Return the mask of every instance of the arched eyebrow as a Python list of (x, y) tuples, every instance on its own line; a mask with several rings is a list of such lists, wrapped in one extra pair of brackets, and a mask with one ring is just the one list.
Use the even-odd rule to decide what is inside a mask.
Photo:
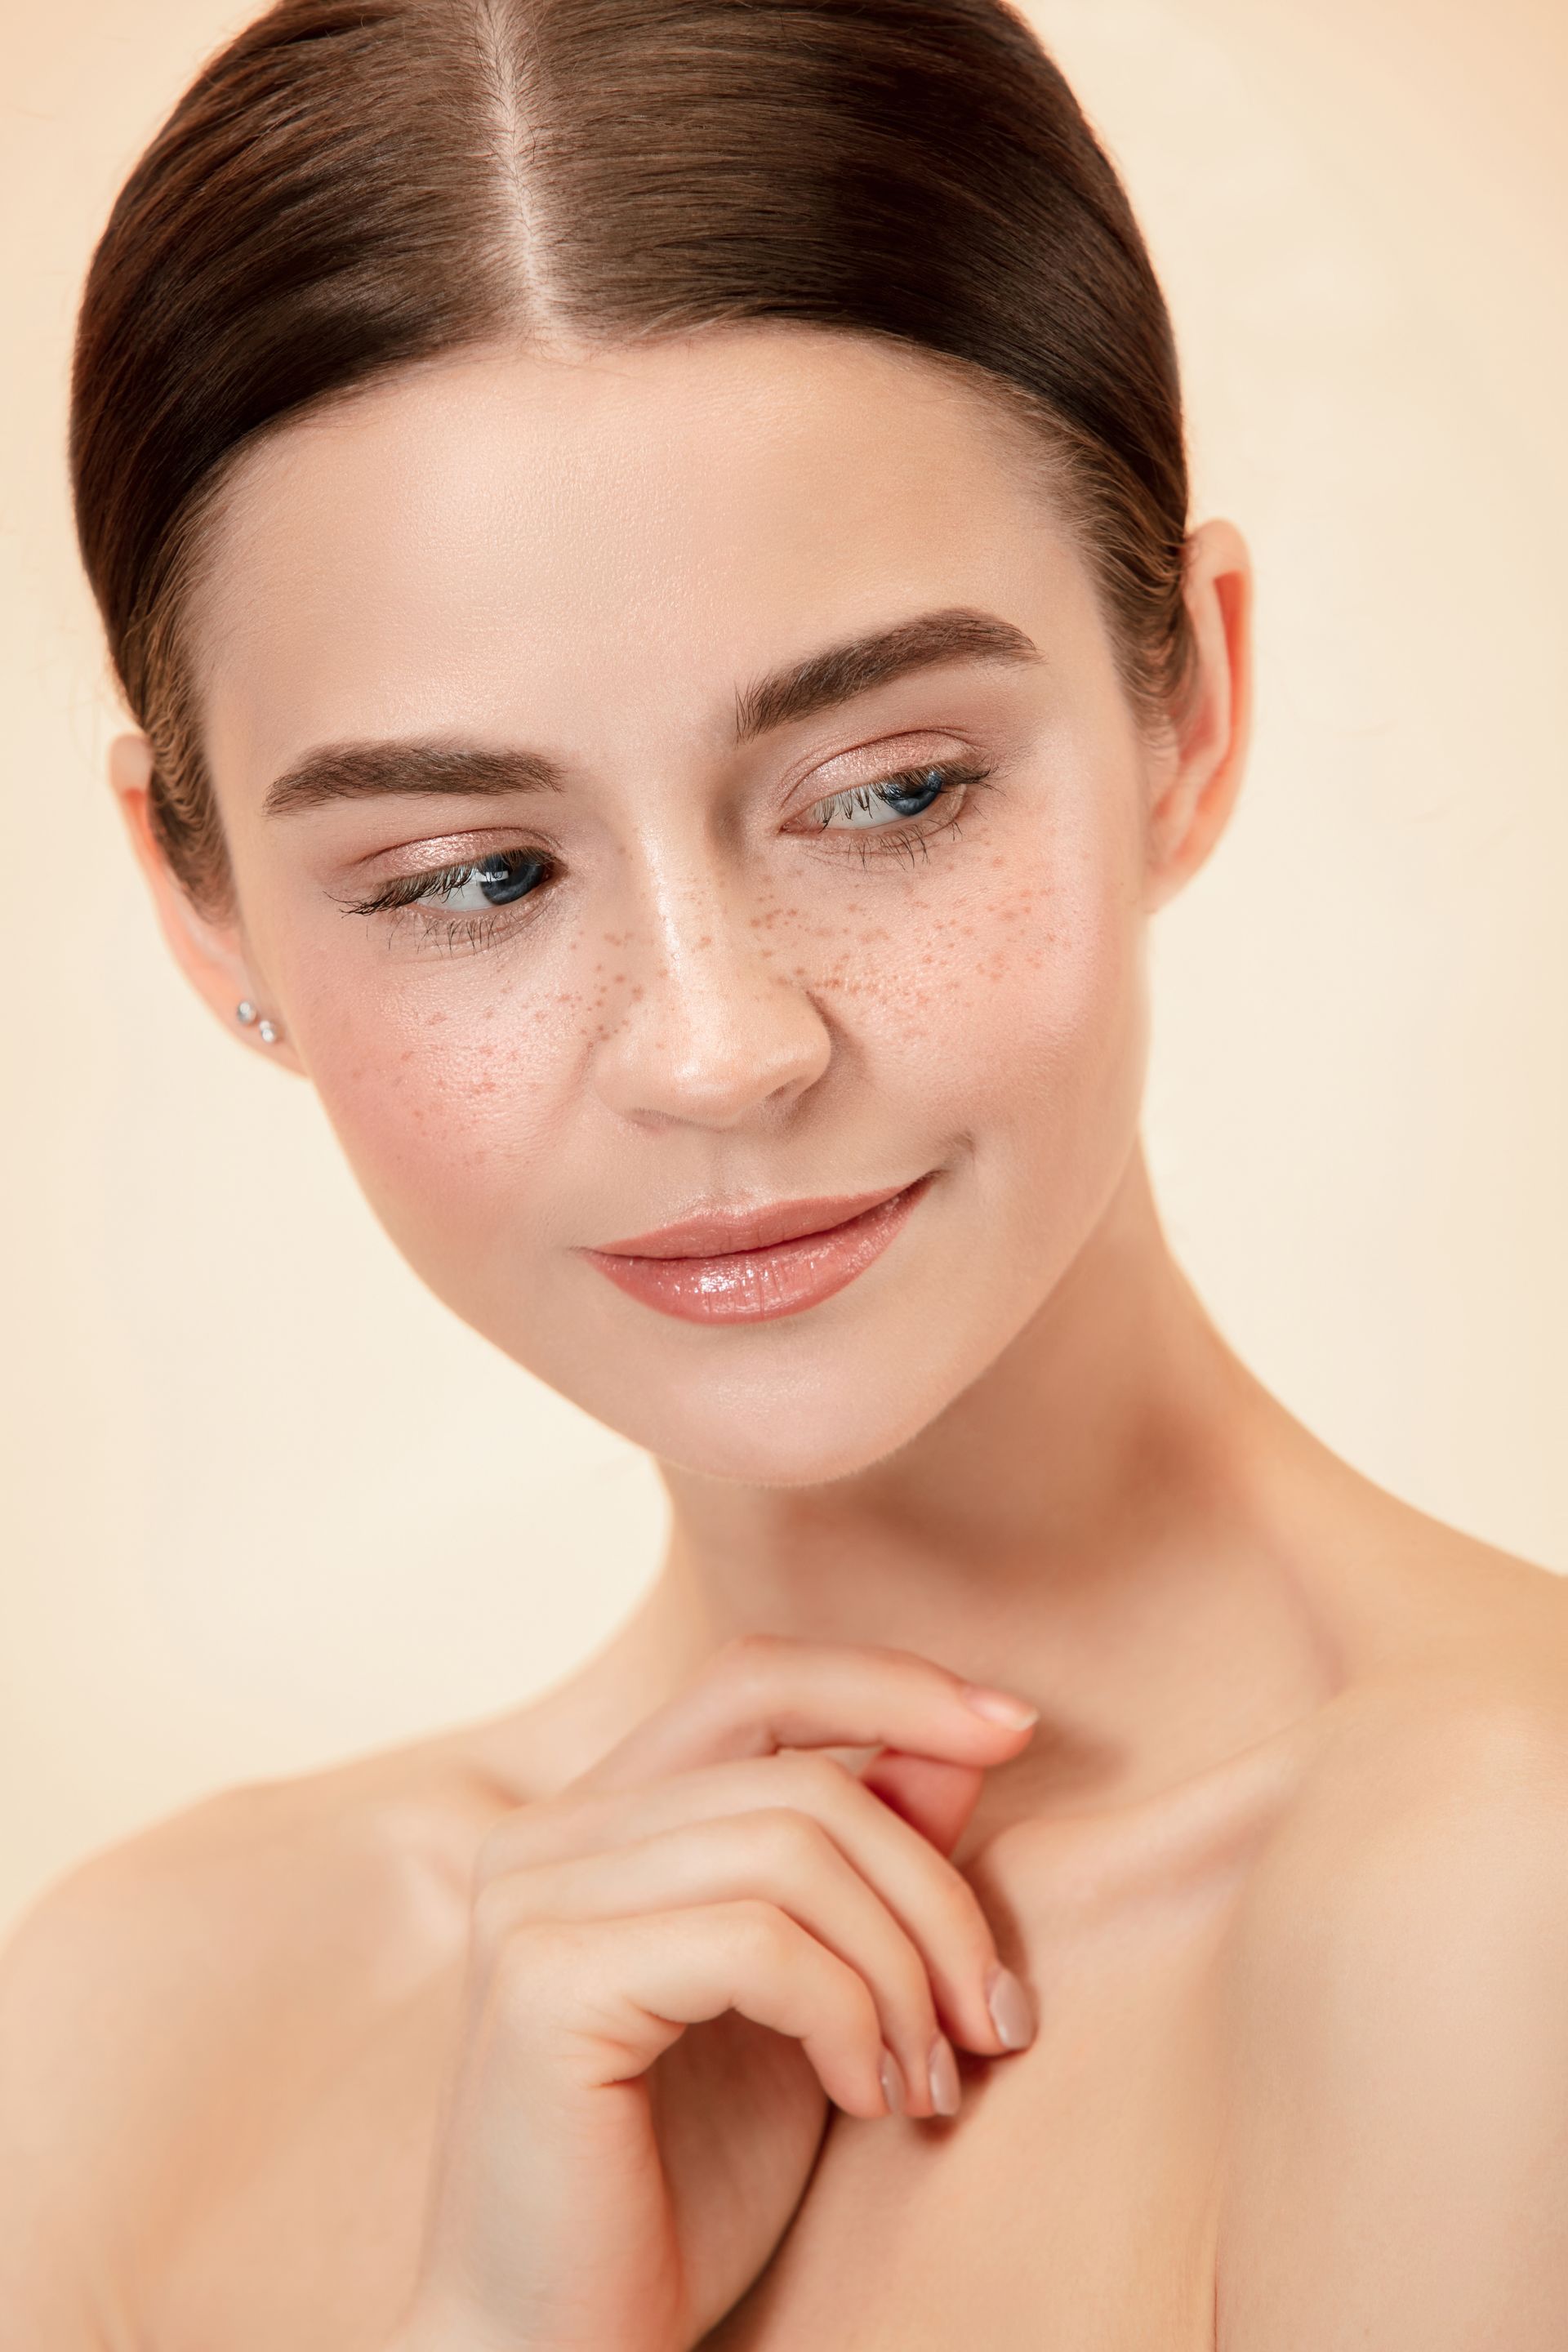
[(957, 660), (1041, 661), (1040, 650), (1020, 628), (994, 615), (965, 607), (928, 613), (826, 649), (776, 671), (736, 696), (735, 740), (740, 745), (785, 724), (796, 722), (916, 671)]
[[(927, 613), (862, 635), (786, 665), (737, 692), (732, 741), (739, 746), (923, 669), (958, 661), (1040, 662), (1045, 657), (1023, 630), (994, 614), (962, 606)], [(495, 795), (561, 791), (566, 779), (562, 763), (543, 753), (511, 748), (436, 740), (387, 739), (328, 744), (306, 753), (269, 785), (263, 805), (266, 815), (287, 814), (349, 797), (402, 794)]]

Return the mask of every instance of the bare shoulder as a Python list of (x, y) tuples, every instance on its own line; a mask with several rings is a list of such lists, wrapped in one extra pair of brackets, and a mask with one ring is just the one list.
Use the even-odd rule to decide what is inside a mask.
[(461, 1950), (472, 1852), (497, 1809), (494, 1790), (463, 1767), (447, 1743), (432, 1741), (322, 1772), (236, 1788), (190, 1807), (68, 1871), (36, 1901), (0, 1951), (0, 2310), (28, 2313), (36, 2336), (64, 2352), (132, 2340), (118, 2299), (139, 2247), (178, 2224), (174, 2208), (208, 2165), (215, 2131), (237, 2143), (265, 2106), (277, 2114), (295, 2086), (320, 2081), (335, 2051), (361, 2043), (375, 2015), (394, 2010)]
[(1236, 1939), (1238, 1962), (1279, 1993), (1292, 1984), (1304, 1999), (1322, 1998), (1336, 1967), (1348, 1964), (1358, 1985), (1368, 1986), (1379, 1955), (1396, 1966), (1412, 1954), (1415, 1940), (1441, 1925), (1450, 1948), (1492, 1931), (1500, 1903), (1514, 1911), (1568, 1891), (1568, 1581), (1539, 1570), (1541, 1609), (1529, 1643), (1510, 1640), (1460, 1653), (1444, 1643), (1348, 1692), (1324, 1711), (1321, 1736), (1289, 1803), (1281, 1810), (1249, 1878)]
[(1300, 2352), (1327, 2343), (1375, 2342), (1383, 2352), (1446, 2352), (1496, 2340), (1521, 2352), (1559, 2345), (1568, 2297), (1568, 2242), (1561, 2224), (1568, 2172), (1568, 1581), (1443, 1530), (1431, 1634), (1330, 1707), (1311, 1764), (1257, 1859), (1237, 1918), (1225, 1991), (1231, 2033), (1231, 2129), (1220, 2251), (1220, 2352)]

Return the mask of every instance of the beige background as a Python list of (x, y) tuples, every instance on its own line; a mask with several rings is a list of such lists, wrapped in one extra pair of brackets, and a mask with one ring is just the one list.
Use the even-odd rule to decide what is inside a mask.
[[(1358, 1465), (1434, 1513), (1568, 1569), (1568, 940), (1562, 911), (1568, 857), (1568, 463), (1564, 460), (1568, 13), (1539, 0), (1040, 0), (1035, 16), (1124, 169), (1172, 298), (1188, 374), (1200, 513), (1229, 512), (1250, 535), (1260, 572), (1261, 705), (1247, 799), (1217, 862), (1160, 922), (1150, 1143), (1167, 1218), (1184, 1260), (1233, 1340), (1299, 1413)], [(89, 253), (123, 173), (204, 55), (254, 11), (209, 0), (3, 0), (5, 421), (0, 544), (5, 787), (0, 1030), (5, 1118), (5, 1567), (0, 1580), (0, 1923), (75, 1856), (229, 1780), (295, 1769), (525, 1698), (608, 1633), (656, 1567), (659, 1491), (641, 1457), (515, 1370), (420, 1289), (360, 1203), (308, 1093), (234, 1047), (168, 964), (107, 799), (103, 753), (117, 714), (70, 536), (62, 449), (70, 317)]]

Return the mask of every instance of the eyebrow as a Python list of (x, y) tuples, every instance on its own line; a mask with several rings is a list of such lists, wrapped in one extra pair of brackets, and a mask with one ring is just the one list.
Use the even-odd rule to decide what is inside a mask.
[[(732, 740), (737, 747), (919, 671), (960, 660), (1037, 664), (1045, 657), (1022, 629), (993, 614), (963, 606), (930, 612), (857, 636), (784, 666), (736, 693)], [(306, 753), (271, 783), (264, 800), (264, 814), (276, 815), (368, 795), (445, 794), (479, 796), (560, 791), (565, 782), (565, 768), (547, 754), (519, 749), (413, 740), (334, 742)]]

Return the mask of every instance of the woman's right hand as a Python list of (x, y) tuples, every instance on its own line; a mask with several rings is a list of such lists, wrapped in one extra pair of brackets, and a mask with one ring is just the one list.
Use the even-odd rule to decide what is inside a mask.
[[(904, 2112), (921, 2118), (955, 2108), (959, 2084), (950, 2042), (992, 2058), (1008, 2049), (986, 2005), (996, 1946), (973, 1888), (947, 1859), (990, 1768), (1018, 1754), (1032, 1723), (1012, 1727), (971, 1707), (963, 1678), (910, 1651), (748, 1635), (726, 1644), (696, 1679), (560, 1793), (512, 1812), (487, 1837), (477, 1871), (461, 2045), (448, 2090), (417, 2289), (397, 2352), (688, 2352), (743, 2294), (781, 2240), (815, 2163), (829, 2104), (865, 2119), (888, 2115), (884, 2068), (890, 2053)], [(863, 1777), (821, 1749), (884, 1748)], [(1012, 2014), (1028, 2008), (1013, 1979)]]

